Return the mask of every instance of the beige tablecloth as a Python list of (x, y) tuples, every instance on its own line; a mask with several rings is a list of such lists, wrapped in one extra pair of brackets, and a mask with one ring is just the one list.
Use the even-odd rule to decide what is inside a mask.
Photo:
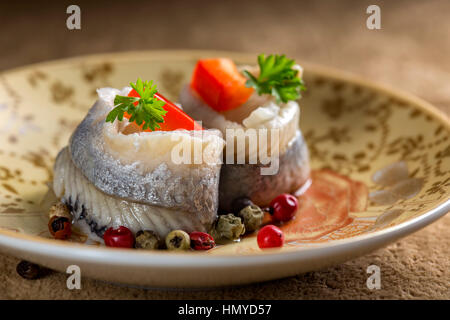
[[(65, 28), (66, 12), (64, 1), (49, 6), (37, 1), (0, 3), (0, 18), (2, 25), (0, 32), (0, 70), (40, 61), (88, 53), (146, 49), (212, 49), (257, 52), (279, 52), (308, 61), (340, 68), (412, 92), (433, 103), (450, 115), (450, 2), (445, 0), (413, 1), (238, 1), (165, 1), (147, 3), (128, 1), (117, 3), (110, 1), (77, 1), (82, 11), (82, 30), (70, 31)], [(210, 290), (182, 291), (148, 290), (118, 286), (83, 278), (81, 291), (69, 291), (66, 287), (66, 274), (53, 273), (39, 280), (28, 281), (21, 278), (14, 272), (18, 259), (0, 254), (0, 298), (27, 299), (98, 299), (162, 299), (166, 298), (187, 299), (263, 299), (268, 298), (279, 299), (362, 298), (366, 299), (401, 298), (450, 299), (450, 215), (432, 225), (386, 248), (352, 261), (327, 269), (277, 281), (241, 287)], [(366, 6), (375, 3), (381, 6), (382, 30), (370, 30), (366, 28)], [(382, 289), (370, 291), (366, 286), (366, 267), (373, 263), (381, 267)], [(122, 14), (127, 10), (132, 10), (125, 20)]]

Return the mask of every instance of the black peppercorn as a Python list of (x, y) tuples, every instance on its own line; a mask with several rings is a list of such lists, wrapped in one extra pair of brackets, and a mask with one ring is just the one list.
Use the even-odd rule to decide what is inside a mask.
[(39, 278), (39, 277), (41, 273), (41, 268), (39, 265), (23, 260), (17, 265), (16, 270), (19, 275), (23, 278), (25, 279), (32, 280)]
[(248, 197), (242, 196), (244, 197), (240, 197), (233, 200), (232, 205), (232, 212), (237, 214), (238, 213), (244, 208), (250, 205), (253, 205), (253, 202)]

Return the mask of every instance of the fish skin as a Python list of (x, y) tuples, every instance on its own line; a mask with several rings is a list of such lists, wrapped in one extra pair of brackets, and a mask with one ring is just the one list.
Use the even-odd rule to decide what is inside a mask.
[(259, 164), (226, 164), (222, 165), (219, 188), (219, 210), (223, 212), (231, 212), (233, 200), (244, 196), (249, 198), (256, 204), (261, 207), (268, 206), (275, 197), (282, 193), (292, 193), (299, 189), (308, 180), (310, 175), (309, 156), (306, 144), (299, 130), (296, 136), (292, 139), (284, 154), (280, 155), (279, 162), (279, 172), (274, 175), (260, 175), (261, 168), (266, 166)]
[(54, 169), (53, 189), (57, 197), (68, 206), (74, 216), (74, 223), (80, 225), (85, 221), (90, 228), (92, 236), (102, 237), (105, 230), (110, 227), (117, 228), (121, 226), (125, 226), (135, 233), (141, 230), (152, 230), (163, 238), (172, 230), (177, 229), (187, 230), (187, 232), (198, 231), (207, 232), (216, 218), (216, 212), (211, 212), (207, 215), (183, 211), (135, 202), (111, 196), (102, 192), (93, 185), (72, 162), (68, 147), (61, 150), (56, 159)]
[(186, 171), (181, 167), (171, 167), (166, 163), (162, 163), (152, 171), (143, 173), (139, 168), (138, 163), (124, 165), (109, 153), (106, 147), (103, 135), (104, 126), (110, 124), (105, 122), (105, 116), (112, 108), (100, 99), (94, 105), (72, 135), (69, 142), (69, 150), (73, 163), (94, 186), (108, 195), (121, 198), (125, 200), (185, 211), (205, 216), (213, 212), (217, 212), (218, 204), (218, 191), (220, 164), (214, 165), (186, 165)]

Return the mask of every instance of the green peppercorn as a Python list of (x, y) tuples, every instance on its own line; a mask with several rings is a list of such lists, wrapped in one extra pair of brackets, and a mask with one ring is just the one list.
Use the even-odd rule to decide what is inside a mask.
[(150, 230), (141, 230), (136, 233), (135, 238), (135, 248), (140, 249), (152, 250), (156, 250), (160, 248), (162, 244), (162, 241), (158, 234)]
[(212, 236), (216, 243), (220, 244), (224, 244), (228, 242), (228, 240), (222, 238), (221, 234), (217, 231), (216, 227), (216, 223), (214, 223), (210, 229), (208, 233), (209, 234)]
[(39, 278), (39, 277), (41, 273), (41, 269), (39, 265), (23, 260), (17, 265), (16, 270), (19, 275), (23, 278), (29, 280), (33, 280)]
[(235, 240), (239, 239), (239, 237), (245, 233), (245, 227), (241, 220), (241, 218), (237, 217), (231, 213), (224, 215), (220, 215), (216, 223), (215, 228), (215, 233), (219, 235), (221, 239), (224, 238), (230, 240)]
[(253, 204), (245, 207), (238, 213), (238, 216), (242, 218), (245, 228), (247, 232), (253, 232), (259, 228), (263, 222), (264, 214), (263, 210), (258, 206)]
[(186, 250), (190, 248), (190, 237), (185, 231), (179, 230), (173, 230), (167, 235), (165, 240), (166, 246), (168, 250)]

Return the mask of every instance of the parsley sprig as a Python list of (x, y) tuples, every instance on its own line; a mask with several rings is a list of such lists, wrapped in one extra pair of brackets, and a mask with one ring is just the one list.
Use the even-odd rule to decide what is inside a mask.
[(245, 69), (244, 74), (249, 78), (246, 82), (246, 87), (253, 87), (259, 95), (264, 94), (272, 94), (277, 100), (285, 103), (291, 100), (298, 100), (301, 96), (301, 91), (307, 90), (303, 82), (298, 76), (298, 70), (293, 68), (295, 61), (291, 59), (286, 58), (285, 55), (270, 55), (266, 57), (263, 53), (258, 56), (258, 62), (260, 70), (260, 74), (257, 78)]
[(157, 91), (157, 86), (151, 81), (142, 81), (139, 77), (135, 83), (130, 83), (130, 86), (138, 93), (140, 97), (133, 97), (116, 95), (114, 101), (115, 108), (107, 115), (106, 122), (113, 122), (117, 119), (122, 122), (125, 112), (130, 115), (129, 121), (134, 122), (139, 125), (143, 125), (142, 129), (144, 130), (149, 128), (153, 130), (160, 127), (158, 124), (164, 122), (164, 117), (167, 112), (162, 107), (167, 103), (154, 97), (154, 95)]

